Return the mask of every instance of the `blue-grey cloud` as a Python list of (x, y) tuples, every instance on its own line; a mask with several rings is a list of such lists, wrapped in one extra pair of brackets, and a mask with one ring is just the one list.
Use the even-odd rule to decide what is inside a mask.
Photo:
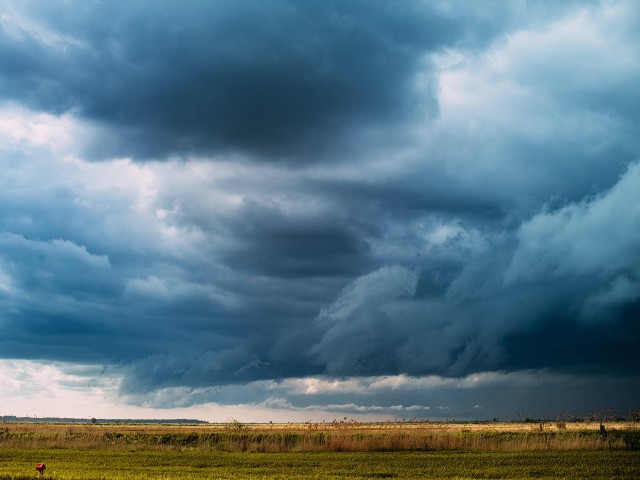
[[(456, 374), (483, 370), (552, 366), (592, 369), (596, 366), (635, 371), (634, 346), (640, 332), (634, 323), (640, 291), (637, 284), (637, 236), (626, 226), (637, 223), (637, 211), (624, 206), (637, 204), (639, 167), (636, 163), (611, 190), (595, 198), (551, 212), (540, 213), (520, 226), (512, 239), (488, 239), (488, 246), (468, 260), (458, 272), (446, 266), (444, 272), (430, 270), (429, 260), (415, 267), (384, 267), (353, 282), (317, 318), (323, 337), (311, 350), (311, 355), (333, 375), (363, 374), (432, 373)], [(440, 279), (440, 287), (418, 296), (418, 285), (422, 278)]]
[[(97, 156), (129, 155), (144, 158), (164, 158), (171, 155), (237, 150), (305, 160), (319, 150), (329, 150), (331, 145), (349, 143), (346, 135), (370, 125), (405, 121), (416, 110), (434, 113), (437, 109), (433, 87), (417, 104), (412, 94), (412, 80), (423, 65), (421, 53), (463, 40), (468, 31), (482, 29), (473, 22), (462, 22), (427, 4), (409, 2), (402, 6), (356, 2), (247, 2), (242, 5), (229, 1), (197, 2), (187, 8), (175, 1), (156, 5), (142, 1), (126, 5), (104, 4), (78, 6), (23, 4), (12, 28), (4, 31), (2, 51), (4, 96), (52, 112), (72, 110), (113, 130), (102, 143), (94, 145), (92, 153)], [(19, 23), (24, 13), (37, 23), (26, 25)], [(493, 34), (489, 31), (472, 35), (481, 39)]]
[[(6, 3), (0, 22), (0, 307), (0, 356), (104, 364), (122, 373), (121, 393), (134, 400), (153, 393), (199, 391), (190, 401), (236, 402), (244, 394), (256, 403), (311, 408), (318, 402), (360, 408), (443, 405), (442, 396), (423, 402), (417, 390), (403, 400), (380, 391), (376, 400), (351, 393), (309, 399), (285, 389), (258, 392), (271, 380), (437, 375), (463, 379), (474, 373), (538, 371), (581, 378), (618, 374), (617, 388), (638, 374), (640, 263), (637, 231), (640, 175), (638, 128), (638, 7), (630, 2), (484, 4), (482, 8), (454, 3), (276, 2), (214, 2), (185, 6), (176, 3), (80, 4)], [(487, 404), (491, 386), (470, 406)]]

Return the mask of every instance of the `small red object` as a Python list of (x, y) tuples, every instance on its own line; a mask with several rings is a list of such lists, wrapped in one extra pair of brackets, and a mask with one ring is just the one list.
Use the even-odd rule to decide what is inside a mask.
[(46, 467), (44, 463), (40, 463), (36, 465), (35, 469), (39, 471), (41, 475), (42, 475)]

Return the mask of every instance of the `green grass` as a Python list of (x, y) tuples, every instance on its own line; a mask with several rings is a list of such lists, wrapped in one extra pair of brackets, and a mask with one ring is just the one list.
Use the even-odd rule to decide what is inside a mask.
[(640, 478), (640, 454), (636, 451), (614, 450), (488, 451), (372, 452), (291, 452), (287, 453), (219, 452), (190, 449), (180, 450), (138, 450), (82, 449), (60, 448), (56, 449), (2, 448), (0, 452), (0, 480), (36, 479), (41, 476), (34, 470), (35, 464), (42, 461), (46, 463), (45, 479), (89, 480), (190, 479), (372, 479), (378, 478), (421, 479), (635, 479)]

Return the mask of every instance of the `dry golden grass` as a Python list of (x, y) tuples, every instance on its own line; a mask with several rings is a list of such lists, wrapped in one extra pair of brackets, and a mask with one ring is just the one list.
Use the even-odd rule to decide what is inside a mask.
[[(3, 432), (16, 433), (32, 433), (69, 436), (98, 435), (108, 433), (135, 434), (161, 434), (208, 433), (239, 431), (262, 433), (353, 432), (366, 433), (403, 432), (408, 434), (425, 433), (516, 433), (539, 432), (600, 432), (600, 422), (562, 422), (547, 421), (543, 422), (470, 422), (465, 423), (437, 422), (395, 422), (373, 423), (348, 422), (318, 423), (241, 423), (236, 421), (227, 423), (201, 424), (162, 424), (118, 423), (49, 423), (27, 422), (0, 422), (0, 441)], [(604, 423), (607, 431), (619, 431), (640, 430), (640, 422), (616, 421)]]
[(273, 452), (302, 451), (392, 451), (422, 450), (504, 450), (632, 449), (640, 448), (640, 429), (637, 422), (606, 422), (604, 434), (598, 422), (555, 422), (533, 423), (508, 422), (472, 423), (409, 422), (395, 423), (361, 423), (345, 420), (331, 423), (277, 424), (245, 424), (235, 421), (223, 424), (174, 425), (162, 424), (103, 424), (0, 423), (0, 447), (35, 448), (149, 449), (192, 448), (207, 450)]

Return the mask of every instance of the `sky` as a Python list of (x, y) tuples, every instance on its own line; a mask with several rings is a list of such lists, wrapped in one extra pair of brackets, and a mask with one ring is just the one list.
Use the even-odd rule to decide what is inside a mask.
[(196, 418), (200, 420), (262, 422), (412, 419), (520, 419), (640, 409), (640, 8), (636, 1), (418, 1), (300, 0), (126, 1), (8, 1), (0, 7), (0, 415), (117, 418)]

